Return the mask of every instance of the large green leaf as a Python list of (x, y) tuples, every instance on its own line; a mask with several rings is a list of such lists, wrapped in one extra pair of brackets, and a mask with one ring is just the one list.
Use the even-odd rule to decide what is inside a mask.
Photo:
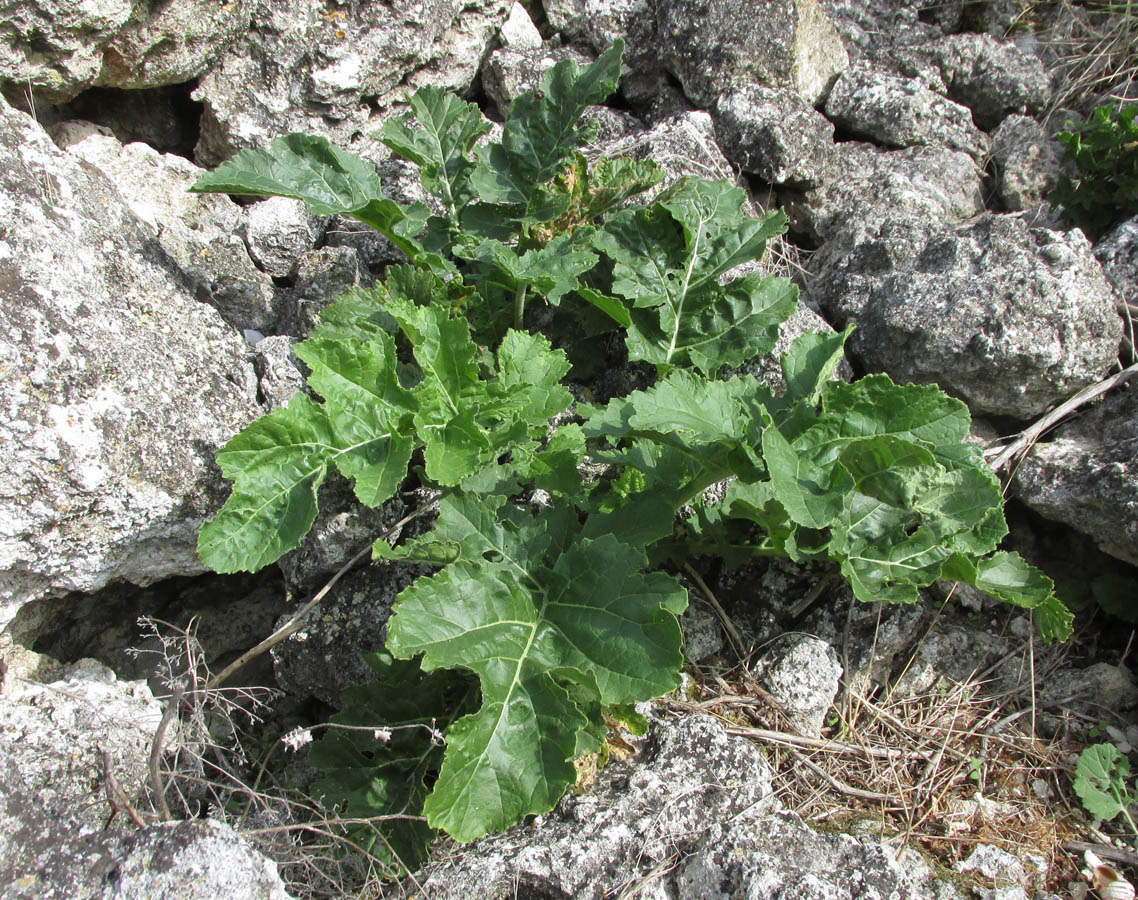
[[(483, 378), (468, 325), (441, 306), (418, 306), (394, 290), (384, 295), (385, 311), (413, 342), (418, 377), (410, 388), (401, 383), (393, 338), (377, 329), (360, 295), (352, 295), (349, 310), (332, 314), (330, 325), (318, 327), (311, 339), (295, 346), (295, 352), (310, 367), (309, 385), (325, 399), (321, 404), (300, 393), (287, 406), (253, 422), (216, 455), (224, 476), (235, 482), (233, 492), (219, 513), (201, 529), (198, 553), (209, 567), (219, 572), (256, 571), (298, 546), (317, 514), (316, 493), (331, 464), (352, 481), (359, 501), (374, 507), (391, 497), (405, 477), (413, 449), (423, 446), (426, 474), (441, 486), (454, 486), (512, 449), (544, 436), (549, 418), (569, 407), (573, 397), (559, 382), (570, 367), (562, 352), (553, 350), (542, 336), (510, 332), (496, 354), (496, 369)], [(342, 340), (341, 335), (355, 331), (370, 338), (362, 343)], [(353, 314), (363, 318), (355, 328), (350, 324)]]
[(623, 210), (610, 215), (593, 243), (613, 261), (613, 292), (631, 302), (633, 308), (627, 341), (631, 359), (648, 361), (662, 367), (693, 366), (708, 375), (769, 351), (777, 340), (778, 326), (796, 310), (797, 288), (788, 281), (753, 272), (720, 285), (720, 279), (740, 264), (761, 258), (769, 239), (785, 230), (785, 215), (773, 212), (760, 219), (744, 218), (745, 192), (726, 183), (686, 177), (662, 195), (652, 208)]
[(469, 156), (477, 140), (490, 130), (490, 123), (484, 118), (476, 105), (465, 101), (437, 86), (425, 86), (409, 98), (412, 111), (384, 123), (383, 142), (395, 152), (419, 165), (421, 180), (425, 188), (444, 202), (451, 222), (457, 226), (459, 211), (475, 197), (469, 182), (474, 165)]
[(576, 533), (575, 517), (555, 513), (535, 519), (503, 505), (503, 498), (453, 497), (442, 500), (436, 533), (405, 551), (410, 558), (435, 555), (431, 544), (449, 546), (455, 560), (436, 576), (418, 581), (399, 596), (389, 628), (389, 648), (400, 657), (422, 654), (423, 670), (461, 666), (476, 673), (482, 686), (483, 708), (450, 727), (442, 771), (424, 807), (430, 823), (464, 842), (509, 825), (523, 815), (548, 811), (576, 777), (572, 762), (583, 735), (596, 726), (576, 697), (593, 696), (599, 704), (622, 704), (659, 695), (678, 684), (680, 633), (674, 614), (684, 608), (683, 590), (667, 575), (639, 573), (646, 563), (643, 553), (608, 534), (586, 539)]
[(545, 73), (539, 93), (522, 94), (511, 103), (501, 142), (490, 144), (477, 150), (478, 162), (470, 181), (485, 203), (522, 209), (524, 220), (549, 221), (566, 211), (569, 201), (567, 193), (559, 192), (560, 200), (555, 200), (540, 190), (558, 171), (575, 150), (592, 138), (595, 130), (578, 122), (586, 106), (602, 103), (616, 88), (620, 77), (623, 43), (618, 40), (594, 62), (582, 69), (573, 60), (562, 60)]
[(190, 190), (196, 192), (213, 192), (262, 197), (279, 196), (302, 200), (315, 215), (345, 214), (362, 222), (382, 234), (413, 260), (424, 263), (441, 272), (449, 270), (449, 265), (437, 254), (428, 253), (416, 237), (424, 228), (431, 210), (420, 202), (406, 208), (382, 195), (380, 179), (374, 165), (359, 157), (337, 148), (324, 137), (294, 133), (273, 140), (269, 150), (246, 149), (198, 179)]

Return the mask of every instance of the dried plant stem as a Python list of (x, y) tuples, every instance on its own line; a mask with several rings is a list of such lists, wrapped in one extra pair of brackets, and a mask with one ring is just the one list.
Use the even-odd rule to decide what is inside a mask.
[(155, 804), (160, 821), (166, 822), (173, 819), (165, 798), (166, 784), (160, 769), (160, 762), (164, 748), (166, 735), (171, 723), (178, 712), (184, 692), (184, 686), (179, 682), (174, 684), (170, 697), (152, 741), (149, 759), (149, 769)]
[(685, 562), (683, 567), (685, 571), (697, 584), (720, 620), (727, 635), (739, 659), (745, 659), (746, 652), (742, 638), (736, 627), (709, 587), (690, 563)]
[(1028, 428), (1021, 432), (1012, 443), (1002, 448), (989, 448), (984, 454), (995, 454), (990, 463), (992, 469), (997, 471), (1007, 464), (1015, 457), (1036, 442), (1047, 431), (1076, 410), (1138, 374), (1138, 362), (1110, 377), (1083, 389), (1042, 417)]
[[(213, 690), (225, 681), (237, 670), (289, 637), (301, 628), (308, 613), (322, 601), (341, 578), (371, 552), (372, 546), (368, 544), (343, 565), (315, 595), (283, 625), (255, 646), (244, 653), (208, 681), (206, 686), (207, 690)], [(436, 506), (439, 498), (436, 498), (395, 523), (383, 536), (383, 540), (393, 540), (404, 526)]]

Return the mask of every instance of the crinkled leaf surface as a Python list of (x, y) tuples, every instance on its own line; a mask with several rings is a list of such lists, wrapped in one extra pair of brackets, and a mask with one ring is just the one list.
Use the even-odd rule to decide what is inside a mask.
[(519, 255), (514, 247), (493, 239), (486, 239), (460, 250), (462, 257), (482, 263), (486, 270), (484, 279), (511, 295), (521, 287), (530, 288), (545, 296), (550, 303), (556, 305), (565, 294), (579, 287), (579, 278), (594, 267), (598, 255), (584, 248), (581, 235), (564, 235), (554, 238), (547, 246), (529, 250)]
[(464, 842), (512, 824), (522, 815), (549, 810), (576, 776), (572, 763), (582, 733), (591, 730), (590, 717), (573, 695), (582, 691), (602, 704), (629, 703), (663, 694), (678, 683), (681, 637), (674, 613), (684, 607), (683, 589), (665, 574), (640, 574), (647, 561), (642, 552), (606, 533), (596, 538), (579, 537), (575, 516), (555, 512), (535, 518), (504, 505), (504, 498), (445, 497), (436, 529), (427, 539), (403, 551), (409, 558), (438, 556), (429, 545), (443, 544), (455, 560), (433, 577), (417, 581), (399, 596), (389, 628), (389, 648), (401, 658), (421, 654), (424, 671), (455, 666), (472, 670), (481, 682), (483, 707), (455, 723), (447, 732), (447, 749), (439, 779), (424, 806), (429, 822)]
[(521, 208), (524, 218), (535, 221), (548, 221), (565, 212), (569, 202), (568, 194), (559, 191), (560, 200), (553, 201), (538, 188), (549, 182), (577, 147), (591, 139), (594, 130), (579, 123), (580, 115), (587, 106), (603, 102), (616, 88), (620, 75), (623, 43), (618, 40), (594, 62), (582, 69), (573, 60), (563, 60), (545, 73), (539, 93), (523, 94), (511, 103), (501, 142), (477, 150), (478, 162), (471, 181), (482, 200), (490, 204)]
[(785, 215), (775, 212), (758, 219), (744, 217), (746, 193), (726, 183), (687, 177), (665, 192), (651, 208), (622, 210), (609, 216), (593, 243), (614, 262), (612, 291), (632, 303), (631, 320), (627, 341), (631, 359), (648, 361), (662, 367), (692, 366), (707, 374), (767, 352), (775, 345), (779, 324), (795, 312), (798, 289), (788, 281), (753, 272), (720, 285), (720, 278), (741, 264), (761, 258), (768, 240), (785, 230)]
[(399, 155), (419, 165), (422, 184), (429, 191), (443, 201), (453, 224), (457, 225), (459, 210), (475, 196), (469, 182), (474, 165), (469, 156), (477, 140), (490, 130), (490, 125), (476, 105), (464, 101), (440, 87), (431, 85), (422, 88), (409, 98), (412, 111), (384, 123), (383, 142)]
[[(385, 332), (375, 332), (361, 295), (352, 296), (350, 312), (334, 316), (328, 332), (319, 327), (311, 339), (295, 346), (295, 352), (310, 368), (309, 384), (325, 399), (321, 404), (300, 393), (287, 406), (253, 422), (216, 454), (224, 476), (235, 482), (231, 498), (199, 534), (198, 550), (203, 562), (218, 572), (256, 571), (297, 546), (311, 526), (317, 512), (316, 493), (331, 464), (354, 482), (355, 495), (366, 505), (377, 506), (392, 496), (404, 478), (413, 449), (423, 446), (427, 474), (440, 485), (454, 486), (516, 445), (543, 435), (549, 418), (567, 408), (573, 397), (558, 383), (569, 368), (563, 352), (553, 350), (542, 336), (509, 332), (496, 354), (497, 371), (482, 378), (467, 324), (439, 306), (423, 307), (389, 290), (384, 296), (384, 312), (392, 317), (412, 341), (421, 376), (410, 389), (399, 380), (394, 340)], [(373, 335), (363, 342), (340, 340), (352, 311), (365, 317), (359, 333)]]

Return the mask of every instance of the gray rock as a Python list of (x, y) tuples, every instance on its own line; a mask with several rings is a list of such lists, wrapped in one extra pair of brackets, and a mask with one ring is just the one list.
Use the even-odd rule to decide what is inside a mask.
[(1051, 97), (1050, 81), (1039, 58), (1022, 50), (1014, 44), (1001, 42), (985, 34), (953, 34), (936, 40), (917, 52), (931, 60), (939, 69), (950, 97), (971, 109), (976, 125), (990, 132), (1007, 116), (1013, 113), (1034, 115), (1043, 111)]
[(800, 734), (811, 737), (820, 737), (825, 723), (825, 718), (837, 693), (842, 672), (836, 653), (830, 644), (813, 636), (793, 632), (774, 644), (756, 666), (756, 676), (761, 684), (781, 706), (786, 713), (789, 725)]
[(519, 95), (537, 90), (546, 72), (559, 62), (566, 59), (573, 59), (580, 65), (587, 65), (591, 60), (583, 54), (571, 48), (540, 48), (534, 49), (521, 49), (505, 48), (493, 51), (487, 59), (482, 71), (482, 82), (485, 90), (503, 116), (507, 113), (511, 102)]
[(525, 8), (515, 0), (510, 9), (508, 17), (499, 30), (499, 39), (503, 47), (515, 50), (525, 50), (540, 49), (543, 43), (541, 35)]
[(0, 364), (8, 374), (0, 382), (0, 438), (7, 452), (0, 483), (0, 625), (6, 625), (24, 602), (73, 590), (94, 591), (116, 579), (141, 584), (204, 571), (196, 555), (197, 529), (220, 502), (221, 483), (212, 452), (256, 415), (255, 382), (242, 337), (223, 323), (214, 309), (192, 298), (192, 283), (102, 175), (59, 149), (32, 119), (0, 102), (0, 251), (4, 302), (0, 309)]
[(1006, 686), (1013, 687), (1018, 683), (1019, 661), (1015, 658), (1007, 641), (981, 628), (969, 628), (937, 621), (922, 635), (912, 635), (920, 638), (910, 664), (895, 684), (893, 696), (903, 698), (920, 696), (934, 691), (942, 681), (948, 684), (962, 684), (995, 665), (994, 674), (987, 677), (994, 681), (1004, 677)]
[(703, 602), (700, 595), (689, 587), (689, 595), (692, 600), (679, 620), (683, 635), (683, 651), (685, 659), (692, 663), (699, 663), (719, 653), (726, 645), (722, 626), (719, 619), (707, 603)]
[(291, 349), (295, 339), (281, 335), (263, 338), (254, 345), (254, 365), (258, 380), (258, 391), (262, 402), (268, 411), (287, 405), (294, 395), (305, 387), (305, 377), (301, 369), (301, 363)]
[[(551, 26), (570, 40), (585, 44), (596, 53), (604, 52), (618, 37), (625, 41), (624, 63), (633, 81), (648, 84), (647, 74), (659, 67), (656, 52), (656, 23), (655, 0), (543, 0), (546, 16)], [(645, 93), (634, 84), (632, 94)], [(628, 93), (627, 77), (621, 89)]]
[(958, 872), (965, 873), (973, 872), (980, 875), (999, 886), (1018, 886), (1022, 888), (1028, 877), (1027, 869), (1019, 858), (995, 845), (981, 844), (975, 847), (966, 859), (960, 861), (955, 867)]
[(921, 15), (929, 11), (927, 0), (820, 0), (820, 4), (837, 29), (852, 61), (864, 59), (877, 60), (889, 56), (892, 48), (924, 43), (941, 35), (941, 28), (921, 20)]
[(1132, 306), (1131, 315), (1138, 316), (1138, 215), (1118, 225), (1113, 231), (1105, 235), (1095, 247), (1095, 254), (1102, 265), (1104, 273), (1116, 290), (1120, 300)]
[(1061, 233), (1031, 227), (1015, 215), (986, 215), (953, 231), (885, 225), (878, 234), (856, 242), (845, 256), (829, 255), (810, 284), (810, 293), (834, 322), (858, 322), (850, 347), (871, 370), (888, 372), (895, 380), (934, 383), (967, 401), (974, 412), (1028, 419), (1104, 376), (1116, 358), (1122, 331), (1110, 287), (1081, 232)]
[(786, 203), (793, 227), (827, 243), (813, 264), (818, 268), (830, 253), (840, 257), (849, 252), (852, 239), (878, 231), (885, 223), (910, 223), (913, 228), (924, 222), (958, 224), (984, 211), (980, 172), (974, 160), (964, 153), (941, 147), (914, 147), (893, 151), (880, 150), (867, 144), (845, 143), (836, 155), (836, 164), (822, 184), (796, 197), (787, 192)]
[[(727, 736), (719, 722), (706, 717), (692, 717), (680, 720), (657, 722), (641, 755), (627, 762), (612, 761), (597, 774), (596, 781), (580, 794), (568, 794), (555, 811), (499, 836), (483, 839), (426, 868), (418, 877), (424, 893), (438, 900), (505, 900), (519, 896), (537, 896), (559, 900), (598, 900), (605, 896), (618, 896), (678, 853), (681, 859), (700, 845), (713, 844), (721, 826), (744, 814), (759, 815), (773, 807), (769, 767), (758, 748), (744, 740)], [(661, 879), (651, 897), (678, 896), (664, 891), (672, 876), (655, 872)]]
[(1013, 114), (1004, 119), (992, 136), (992, 157), (995, 164), (997, 194), (1005, 209), (1012, 211), (1035, 209), (1046, 203), (1048, 195), (1057, 182), (1063, 151), (1062, 145), (1050, 138), (1042, 125), (1030, 117)]
[(1090, 536), (1102, 551), (1134, 565), (1138, 565), (1138, 391), (1130, 387), (1112, 391), (1098, 404), (1062, 426), (1046, 442), (1038, 443), (1019, 465), (1013, 483), (1013, 495), (1045, 518), (1064, 523)]
[(71, 0), (47, 0), (33, 4), (8, 0), (0, 4), (0, 21), (7, 23), (0, 38), (0, 85), (22, 92), (27, 84), (51, 102), (67, 101), (92, 86), (140, 89), (185, 82), (200, 74), (227, 43), (247, 29), (252, 0), (205, 5), (195, 0), (170, 0), (159, 5), (143, 0), (101, 0), (77, 5)]
[(888, 146), (899, 147), (934, 144), (966, 152), (975, 159), (980, 160), (988, 153), (988, 138), (973, 125), (969, 110), (930, 90), (917, 79), (897, 77), (873, 68), (857, 64), (842, 73), (831, 90), (825, 106), (827, 116), (857, 136), (872, 139)]
[(122, 145), (115, 138), (91, 131), (90, 123), (67, 122), (53, 129), (53, 138), (68, 152), (100, 169), (114, 184), (134, 214), (151, 228), (159, 243), (193, 280), (197, 297), (215, 307), (225, 321), (238, 329), (273, 330), (277, 322), (276, 294), (271, 278), (256, 268), (242, 238), (246, 218), (241, 208), (223, 194), (192, 194), (187, 189), (205, 172), (181, 156), (162, 154), (142, 142)]
[(833, 125), (793, 91), (748, 84), (732, 89), (719, 97), (714, 110), (715, 133), (724, 155), (744, 171), (754, 173), (768, 183), (814, 187), (822, 181), (825, 173), (832, 167), (835, 154)]
[[(106, 798), (104, 752), (113, 776), (134, 807), (149, 811), (145, 790), (148, 775), (147, 762), (152, 739), (163, 712), (145, 682), (119, 682), (111, 670), (90, 658), (66, 667), (58, 680), (46, 685), (9, 678), (0, 697), (0, 745), (20, 772), (24, 791), (33, 801), (15, 814), (28, 834), (50, 832), (52, 820), (62, 817), (80, 827), (101, 831), (110, 812)], [(16, 861), (9, 857), (0, 866), (14, 866)]]
[(651, 159), (665, 171), (664, 180), (652, 191), (640, 195), (645, 201), (685, 176), (700, 176), (716, 180), (725, 178), (734, 182), (737, 177), (716, 143), (711, 117), (706, 112), (690, 112), (659, 124), (647, 131), (637, 133), (611, 143), (598, 145), (590, 150), (595, 155), (626, 156), (636, 159)]
[(894, 851), (882, 844), (844, 834), (823, 835), (812, 830), (793, 812), (781, 812), (759, 818), (750, 815), (737, 822), (713, 827), (720, 839), (706, 841), (697, 851), (682, 861), (673, 877), (673, 892), (658, 896), (718, 900), (867, 900), (871, 898), (903, 898), (914, 900), (960, 900), (960, 896), (950, 885), (937, 883), (930, 869), (914, 854), (907, 854), (899, 861)]
[(215, 900), (290, 900), (274, 863), (251, 846), (227, 824), (209, 820), (196, 820), (160, 824), (141, 830), (127, 841), (101, 896), (102, 900)]
[(360, 282), (360, 265), (358, 252), (351, 246), (330, 245), (323, 248), (303, 253), (297, 262), (295, 283), (289, 293), (283, 316), (284, 331), (291, 336), (304, 339), (318, 323), (321, 311)]
[(1133, 673), (1128, 667), (1101, 662), (1082, 669), (1065, 667), (1053, 672), (1040, 684), (1037, 702), (1041, 708), (1056, 713), (1050, 716), (1041, 716), (1040, 723), (1047, 730), (1056, 731), (1061, 728), (1083, 739), (1090, 740), (1089, 731), (1095, 724), (1104, 719), (1126, 727), (1134, 721), (1133, 713), (1138, 704), (1138, 690)]
[(253, 15), (255, 25), (227, 49), (203, 79), (193, 96), (204, 104), (201, 135), (195, 155), (203, 165), (214, 165), (243, 148), (265, 146), (273, 137), (297, 130), (326, 136), (336, 144), (367, 156), (384, 157), (388, 154), (372, 136), (382, 118), (401, 102), (404, 93), (430, 83), (461, 91), (470, 88), (486, 50), (507, 16), (511, 4), (505, 0), (419, 0), (403, 4), (362, 3), (327, 9), (323, 0), (304, 0), (291, 4), (255, 0)]
[(272, 197), (248, 206), (245, 234), (250, 255), (263, 271), (274, 277), (287, 277), (292, 274), (301, 255), (313, 249), (323, 232), (323, 221), (310, 213), (302, 201), (283, 197)]
[(711, 107), (719, 95), (741, 83), (752, 82), (794, 90), (812, 105), (820, 102), (838, 74), (848, 65), (848, 58), (836, 29), (814, 0), (659, 0), (657, 8), (659, 56), (665, 67), (680, 80), (688, 97), (698, 106)]
[[(374, 671), (361, 659), (360, 654), (381, 648), (386, 638), (387, 622), (396, 596), (419, 576), (430, 573), (430, 567), (399, 562), (369, 564), (349, 572), (307, 616), (301, 629), (271, 649), (276, 683), (292, 698), (314, 697), (333, 706), (339, 706), (341, 691), (346, 685), (374, 680)], [(294, 613), (288, 613), (277, 624), (277, 628)]]

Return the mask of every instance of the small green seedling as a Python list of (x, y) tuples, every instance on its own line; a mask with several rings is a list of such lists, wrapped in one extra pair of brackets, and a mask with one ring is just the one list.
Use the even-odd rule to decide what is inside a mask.
[(1088, 747), (1081, 753), (1076, 766), (1076, 775), (1073, 786), (1084, 806), (1093, 816), (1104, 821), (1111, 821), (1121, 815), (1125, 818), (1133, 835), (1138, 835), (1138, 827), (1128, 808), (1138, 802), (1138, 793), (1133, 792), (1133, 785), (1126, 782), (1131, 773), (1129, 760), (1112, 743), (1100, 743)]

